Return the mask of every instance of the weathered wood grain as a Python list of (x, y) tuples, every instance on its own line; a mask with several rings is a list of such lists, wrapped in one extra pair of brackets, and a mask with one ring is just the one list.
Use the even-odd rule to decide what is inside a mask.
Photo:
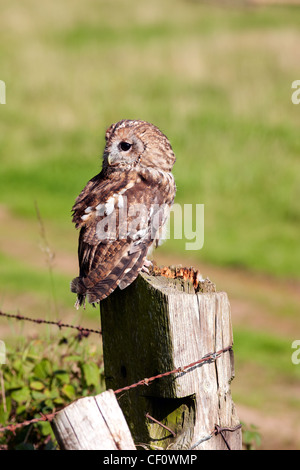
[(59, 412), (55, 417), (52, 423), (52, 427), (61, 450), (134, 450), (136, 449), (126, 422), (113, 391), (109, 390), (94, 397), (84, 397), (74, 402)]
[[(107, 387), (115, 390), (143, 379), (184, 366), (200, 359), (207, 354), (220, 350), (233, 343), (230, 307), (227, 294), (223, 292), (196, 293), (189, 283), (141, 274), (132, 285), (122, 291), (118, 289), (100, 304), (105, 374)], [(149, 385), (135, 388), (121, 394), (119, 401), (136, 444), (139, 443), (148, 444), (151, 448), (188, 449), (201, 439), (211, 433), (216, 425), (232, 428), (236, 426), (239, 422), (230, 393), (230, 383), (234, 375), (232, 351), (228, 351), (211, 363), (200, 364), (190, 370), (156, 380)], [(227, 449), (226, 444), (219, 434), (200, 444), (196, 449)], [(226, 432), (226, 439), (232, 449), (241, 449), (241, 429), (231, 432)], [(176, 438), (168, 431), (145, 417), (146, 412), (175, 431)]]

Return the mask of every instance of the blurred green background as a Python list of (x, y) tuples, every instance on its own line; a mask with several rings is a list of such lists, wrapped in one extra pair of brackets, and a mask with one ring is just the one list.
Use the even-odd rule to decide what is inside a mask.
[[(300, 78), (300, 6), (254, 5), (250, 2), (206, 2), (187, 0), (113, 0), (70, 0), (41, 2), (37, 0), (1, 0), (0, 33), (0, 79), (6, 82), (6, 105), (0, 105), (0, 308), (4, 311), (98, 325), (98, 312), (89, 307), (82, 315), (73, 309), (74, 295), (69, 292), (69, 282), (77, 273), (77, 233), (71, 222), (71, 207), (76, 197), (87, 181), (100, 171), (105, 129), (112, 123), (124, 118), (146, 120), (154, 123), (169, 137), (177, 158), (174, 173), (178, 189), (176, 203), (205, 204), (205, 242), (202, 250), (185, 252), (185, 240), (170, 240), (154, 255), (158, 261), (198, 266), (222, 290), (227, 290), (231, 302), (235, 342), (236, 374), (232, 389), (241, 420), (259, 426), (263, 448), (300, 448), (300, 367), (291, 363), (291, 342), (300, 337), (300, 252), (299, 248), (300, 196), (300, 105), (291, 104), (292, 82)], [(0, 338), (9, 337), (11, 332), (3, 318), (0, 324)]]

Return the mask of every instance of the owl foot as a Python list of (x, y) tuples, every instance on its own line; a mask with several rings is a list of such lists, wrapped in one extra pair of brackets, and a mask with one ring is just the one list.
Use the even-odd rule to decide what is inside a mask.
[(144, 264), (141, 271), (146, 273), (150, 275), (149, 269), (148, 269), (150, 266), (153, 267), (153, 263), (150, 261), (146, 259), (145, 258)]

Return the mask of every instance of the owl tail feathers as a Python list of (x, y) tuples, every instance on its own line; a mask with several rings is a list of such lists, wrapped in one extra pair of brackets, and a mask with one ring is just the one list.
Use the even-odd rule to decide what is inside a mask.
[(70, 289), (71, 287), (71, 292), (77, 294), (77, 299), (74, 306), (77, 310), (83, 305), (84, 309), (85, 308), (86, 302), (86, 297), (88, 301), (88, 302), (92, 304), (94, 308), (95, 307), (95, 303), (97, 303), (108, 295), (103, 295), (99, 299), (99, 295), (98, 295), (94, 293), (88, 288), (86, 286), (82, 277), (75, 277), (71, 282)]
[(143, 265), (145, 256), (146, 256), (147, 246), (142, 246), (139, 251), (126, 254), (113, 268), (109, 274), (105, 276), (103, 271), (96, 269), (90, 272), (88, 276), (84, 278), (79, 276), (74, 279), (71, 283), (71, 291), (77, 294), (77, 300), (74, 306), (78, 309), (81, 305), (85, 305), (85, 300), (92, 304), (97, 304), (111, 294), (119, 285), (121, 289), (123, 289), (133, 282), (137, 276)]
[(86, 292), (87, 290), (83, 282), (81, 277), (75, 277), (71, 282), (70, 289), (71, 287), (71, 292), (76, 293), (77, 293), (77, 299), (74, 306), (78, 310), (80, 306), (85, 306)]

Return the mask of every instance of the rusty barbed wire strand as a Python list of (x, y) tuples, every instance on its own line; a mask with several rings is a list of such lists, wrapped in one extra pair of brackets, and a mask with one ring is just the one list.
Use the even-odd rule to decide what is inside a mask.
[(200, 359), (182, 367), (179, 367), (173, 370), (165, 372), (149, 378), (145, 378), (135, 383), (116, 390), (113, 392), (116, 394), (123, 392), (142, 385), (149, 385), (149, 383), (159, 378), (165, 377), (174, 374), (184, 372), (188, 369), (190, 369), (202, 363), (215, 361), (221, 354), (226, 352), (232, 349), (232, 345), (227, 347), (220, 350), (216, 352), (210, 353), (204, 356)]
[[(132, 389), (139, 386), (146, 385), (153, 381), (173, 374), (185, 372), (202, 363), (208, 363), (213, 362), (222, 354), (232, 349), (232, 345), (231, 345), (216, 352), (208, 353), (200, 359), (182, 367), (182, 366), (170, 371), (165, 372), (149, 378), (145, 378), (135, 383), (116, 390), (113, 392), (116, 394)], [(51, 321), (40, 319), (35, 319), (17, 314), (10, 314), (0, 311), (0, 316), (13, 319), (33, 322), (39, 324), (47, 324), (57, 326), (60, 328), (68, 328), (77, 329), (81, 334), (85, 332), (92, 333), (101, 334), (102, 331), (63, 323), (60, 321)], [(17, 429), (44, 421), (52, 421), (56, 414), (62, 410), (58, 410), (48, 414), (40, 413), (41, 417), (23, 421), (22, 423), (12, 423), (2, 427), (0, 427), (0, 432), (10, 431), (15, 434)], [(202, 438), (193, 445), (190, 450), (194, 449), (203, 442), (210, 439), (215, 435), (220, 434), (222, 437), (229, 451), (230, 447), (224, 435), (225, 430), (232, 432), (242, 427), (239, 425), (234, 428), (222, 427), (215, 425), (214, 430), (209, 435)], [(174, 432), (151, 416), (147, 412), (146, 417), (164, 427), (174, 436)]]
[[(207, 354), (197, 361), (195, 361), (185, 366), (148, 378), (145, 378), (135, 383), (116, 390), (113, 392), (116, 394), (123, 392), (142, 385), (147, 385), (151, 382), (160, 378), (168, 376), (172, 374), (178, 373), (182, 372), (187, 371), (197, 365), (204, 363), (209, 363), (216, 360), (221, 354), (226, 352), (232, 349), (232, 345), (216, 352)], [(47, 415), (40, 413), (42, 418), (34, 418), (30, 420), (27, 420), (21, 423), (12, 423), (7, 425), (0, 428), (0, 432), (8, 431), (15, 432), (15, 430), (24, 426), (37, 423), (41, 421), (51, 421), (57, 413), (62, 410), (58, 410)], [(150, 416), (147, 417), (150, 418)]]
[(10, 318), (23, 321), (27, 321), (39, 324), (46, 324), (56, 326), (60, 328), (58, 329), (65, 328), (69, 328), (78, 330), (81, 334), (90, 333), (102, 334), (101, 330), (99, 330), (83, 327), (79, 325), (72, 325), (64, 323), (61, 321), (55, 321), (40, 319), (35, 319), (30, 317), (26, 317), (22, 315), (18, 314), (11, 314), (3, 312), (0, 309), (0, 316), (8, 318)]
[(211, 439), (215, 434), (215, 436), (219, 434), (220, 434), (224, 441), (228, 450), (231, 450), (230, 446), (228, 442), (225, 437), (224, 432), (234, 432), (242, 428), (242, 424), (239, 424), (234, 427), (222, 427), (216, 424), (214, 429), (211, 433), (197, 441), (195, 444), (190, 447), (190, 450), (192, 450), (199, 446), (202, 443), (206, 441)]
[(57, 410), (57, 411), (47, 414), (43, 414), (41, 411), (41, 417), (39, 418), (34, 418), (30, 420), (25, 420), (25, 421), (21, 423), (17, 423), (9, 424), (3, 427), (0, 427), (0, 432), (9, 431), (11, 431), (14, 435), (16, 430), (16, 429), (24, 427), (33, 424), (43, 421), (49, 421), (49, 423), (60, 410)]

